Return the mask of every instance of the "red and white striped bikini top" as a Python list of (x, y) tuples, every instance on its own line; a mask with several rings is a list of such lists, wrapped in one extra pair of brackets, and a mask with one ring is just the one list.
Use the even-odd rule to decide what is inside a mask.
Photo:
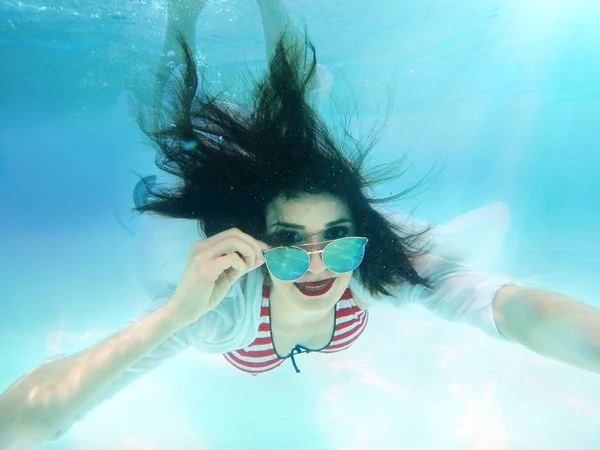
[(368, 311), (360, 309), (354, 302), (351, 291), (347, 288), (336, 305), (335, 312), (335, 326), (331, 341), (322, 349), (309, 349), (297, 344), (287, 356), (281, 357), (276, 353), (273, 342), (270, 323), (270, 287), (264, 284), (262, 297), (260, 322), (256, 339), (245, 348), (226, 353), (224, 356), (232, 365), (241, 370), (254, 375), (274, 369), (281, 365), (287, 358), (291, 358), (295, 371), (299, 372), (294, 358), (295, 354), (313, 352), (332, 353), (348, 349), (362, 333), (368, 323)]

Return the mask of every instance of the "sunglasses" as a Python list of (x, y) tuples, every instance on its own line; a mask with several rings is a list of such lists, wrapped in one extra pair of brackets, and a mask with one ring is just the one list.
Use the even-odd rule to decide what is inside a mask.
[[(263, 251), (264, 256), (268, 270), (275, 277), (281, 280), (290, 281), (300, 278), (307, 272), (310, 262), (310, 254), (321, 253), (323, 262), (330, 271), (340, 274), (352, 271), (360, 265), (363, 259), (368, 238), (362, 237), (345, 237), (329, 241), (291, 246), (283, 246)], [(323, 249), (308, 251), (301, 247), (317, 247), (326, 244)]]

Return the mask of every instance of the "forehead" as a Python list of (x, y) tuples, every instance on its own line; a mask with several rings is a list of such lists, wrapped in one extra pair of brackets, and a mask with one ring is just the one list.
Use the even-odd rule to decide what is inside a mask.
[(338, 198), (328, 194), (319, 194), (317, 195), (304, 195), (300, 197), (292, 199), (276, 198), (268, 207), (266, 213), (266, 219), (267, 227), (273, 226), (278, 222), (283, 222), (301, 225), (308, 229), (319, 230), (326, 228), (326, 224), (344, 218), (352, 220), (349, 209), (344, 201)]

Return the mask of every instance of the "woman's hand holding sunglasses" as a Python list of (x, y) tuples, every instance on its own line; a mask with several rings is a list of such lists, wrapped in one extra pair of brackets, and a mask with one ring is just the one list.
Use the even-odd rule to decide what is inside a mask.
[(269, 249), (268, 245), (237, 229), (233, 228), (197, 242), (193, 246), (187, 261), (185, 269), (178, 286), (170, 301), (184, 321), (191, 323), (218, 305), (223, 299), (232, 286), (240, 277), (262, 265), (265, 261), (261, 251)]

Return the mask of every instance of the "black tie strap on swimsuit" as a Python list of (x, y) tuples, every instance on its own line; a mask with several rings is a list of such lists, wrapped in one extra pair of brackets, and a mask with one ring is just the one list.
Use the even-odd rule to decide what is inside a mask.
[(296, 364), (294, 356), (301, 353), (309, 353), (311, 350), (301, 345), (297, 344), (291, 351), (288, 357), (290, 357), (296, 373), (300, 373), (300, 371), (298, 368), (297, 364)]

